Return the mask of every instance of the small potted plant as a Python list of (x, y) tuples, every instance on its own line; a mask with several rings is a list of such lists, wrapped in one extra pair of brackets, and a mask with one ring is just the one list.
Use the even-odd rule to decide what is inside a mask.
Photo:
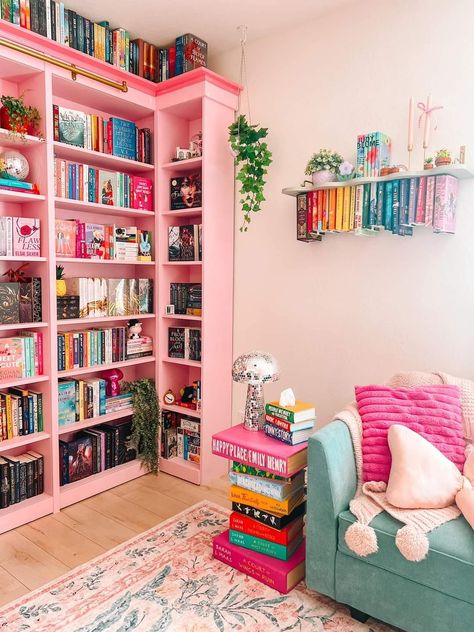
[(307, 164), (305, 171), (305, 175), (312, 175), (312, 180), (314, 185), (321, 185), (328, 182), (336, 181), (338, 176), (339, 167), (343, 162), (342, 156), (336, 152), (332, 152), (331, 150), (321, 149), (318, 153), (313, 155)]
[(427, 170), (432, 169), (433, 167), (433, 157), (426, 157), (424, 161), (424, 169)]
[(451, 164), (452, 160), (451, 153), (448, 149), (443, 148), (438, 151), (435, 157), (435, 164), (437, 167), (441, 166), (445, 166)]
[(15, 97), (3, 95), (0, 100), (2, 107), (0, 111), (0, 123), (2, 128), (10, 131), (12, 135), (18, 135), (24, 140), (26, 134), (39, 136), (39, 124), (41, 119), (39, 111), (36, 107), (29, 106), (25, 104), (23, 96)]

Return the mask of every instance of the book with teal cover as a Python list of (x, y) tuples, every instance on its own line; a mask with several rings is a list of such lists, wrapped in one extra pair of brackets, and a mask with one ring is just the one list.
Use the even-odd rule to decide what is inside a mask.
[(74, 380), (68, 381), (60, 381), (58, 383), (58, 422), (59, 426), (64, 426), (70, 424), (75, 423), (76, 419), (76, 385)]
[(114, 117), (110, 117), (110, 122), (112, 129), (112, 154), (119, 157), (134, 160), (136, 159), (136, 125), (131, 121)]
[(394, 180), (392, 184), (393, 184), (392, 195), (392, 233), (397, 235), (399, 231), (400, 207), (400, 180)]
[(229, 541), (233, 544), (279, 559), (285, 561), (289, 559), (302, 541), (303, 537), (302, 531), (297, 537), (292, 540), (288, 546), (279, 544), (251, 535), (231, 529), (229, 531)]
[(376, 217), (376, 225), (381, 227), (383, 226), (384, 204), (384, 182), (377, 182), (377, 194)]
[(393, 182), (388, 180), (385, 184), (384, 201), (384, 218), (383, 222), (386, 230), (392, 230), (393, 206)]
[(408, 218), (409, 189), (409, 179), (401, 179), (399, 186), (399, 224), (404, 226), (409, 225)]
[(370, 183), (366, 183), (364, 186), (363, 204), (362, 211), (362, 228), (369, 228), (370, 224), (369, 222), (370, 204), (370, 191), (371, 187)]

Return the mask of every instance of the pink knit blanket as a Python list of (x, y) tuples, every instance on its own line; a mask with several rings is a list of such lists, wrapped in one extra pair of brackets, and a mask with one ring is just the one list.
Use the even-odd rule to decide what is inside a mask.
[(465, 461), (460, 389), (457, 385), (441, 384), (437, 385), (425, 385), (413, 388), (402, 387), (394, 388), (384, 385), (356, 386), (355, 391), (358, 410), (362, 423), (363, 481), (388, 481), (391, 467), (391, 457), (387, 437), (389, 427), (394, 424), (401, 424), (418, 433), (432, 444), (462, 471)]

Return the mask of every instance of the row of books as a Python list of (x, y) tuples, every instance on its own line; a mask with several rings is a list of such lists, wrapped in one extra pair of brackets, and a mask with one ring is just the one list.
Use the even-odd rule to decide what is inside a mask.
[(186, 359), (194, 361), (201, 361), (201, 328), (181, 327), (168, 327), (168, 357)]
[(381, 132), (375, 132), (373, 133), (362, 134), (357, 137), (357, 157), (356, 174), (360, 177), (376, 177), (380, 175), (381, 169), (391, 166), (391, 151), (392, 143), (390, 137)]
[(14, 337), (0, 338), (0, 381), (34, 377), (43, 374), (43, 334), (39, 332), (33, 332), (23, 331)]
[(225, 563), (286, 594), (304, 577), (305, 544), (303, 531), (306, 506), (305, 495), (305, 469), (307, 462), (307, 446), (303, 444), (296, 446), (286, 446), (268, 437), (262, 432), (248, 432), (242, 424), (216, 434), (212, 439), (213, 453), (233, 461), (229, 476), (230, 487), (229, 496), (232, 506), (228, 529), (213, 539), (213, 556)]
[(297, 402), (294, 407), (288, 408), (280, 406), (278, 402), (266, 403), (265, 412), (266, 410), (265, 418), (264, 431), (267, 436), (293, 446), (306, 442), (314, 431), (314, 427), (316, 420), (316, 415), (314, 405), (303, 402)]
[(193, 418), (170, 411), (162, 410), (162, 419), (160, 443), (160, 453), (162, 457), (167, 459), (178, 457), (196, 463), (200, 464), (200, 422)]
[(197, 316), (202, 316), (202, 287), (201, 283), (170, 283), (170, 304), (173, 308), (175, 314), (181, 314)]
[(132, 411), (132, 393), (122, 393), (118, 396), (106, 397), (106, 380), (98, 378), (72, 380), (64, 379), (58, 381), (58, 426), (67, 426), (88, 419), (93, 419), (110, 413), (128, 410)]
[(202, 224), (192, 224), (190, 225), (172, 226), (168, 228), (168, 244), (169, 248), (168, 253), (169, 261), (202, 261)]
[(5, 324), (10, 324), (36, 322), (42, 322), (42, 308), (41, 277), (35, 277), (29, 278), (27, 276), (23, 282), (0, 282), (0, 323)]
[(140, 210), (153, 210), (153, 184), (151, 179), (140, 176), (130, 175), (120, 172), (99, 169), (85, 164), (72, 162), (58, 158), (54, 159), (55, 195), (62, 198)]
[(57, 105), (53, 105), (54, 140), (63, 143), (128, 159), (150, 164), (152, 147), (151, 138), (151, 130), (147, 128), (139, 128), (131, 121), (115, 117), (105, 119), (100, 115), (86, 113), (82, 111), (62, 107)]
[(322, 233), (355, 231), (356, 234), (367, 234), (384, 229), (398, 235), (412, 235), (414, 226), (418, 225), (431, 227), (435, 233), (455, 233), (455, 227), (458, 181), (455, 177), (447, 175), (437, 175), (398, 179), (313, 191), (297, 195), (297, 239), (305, 241), (320, 240)]
[(85, 478), (92, 475), (131, 461), (137, 458), (137, 449), (131, 446), (131, 438), (132, 430), (131, 421), (127, 420), (116, 424), (104, 424), (84, 431), (69, 441), (59, 441), (60, 463), (60, 485), (65, 485)]
[(4, 456), (0, 457), (0, 509), (19, 503), (29, 498), (42, 494), (44, 490), (44, 456), (34, 451), (29, 451), (22, 454), (14, 456)]
[(0, 216), (0, 256), (9, 256), (36, 257), (40, 256), (40, 247), (41, 243), (40, 236), (40, 220), (35, 218), (4, 216)]
[(39, 190), (36, 184), (24, 181), (14, 180), (9, 179), (0, 177), (0, 191), (11, 191), (17, 193), (39, 194)]
[(144, 261), (151, 261), (152, 243), (152, 231), (139, 229), (135, 226), (126, 227), (114, 225), (108, 225), (55, 218), (55, 240), (56, 254), (62, 257), (75, 258), (115, 260), (127, 262)]
[(152, 339), (144, 335), (137, 340), (127, 339), (127, 327), (111, 327), (102, 329), (93, 329), (82, 331), (60, 332), (57, 336), (58, 371), (62, 371), (88, 367), (98, 367), (139, 357), (150, 356), (153, 352)]
[(109, 278), (87, 277), (73, 277), (64, 279), (66, 284), (66, 296), (57, 298), (58, 303), (63, 309), (63, 301), (69, 306), (65, 318), (83, 318), (113, 316), (130, 316), (153, 313), (153, 280), (142, 278)]
[[(66, 7), (63, 2), (56, 0), (2, 0), (0, 7), (0, 17), (5, 20), (122, 69), (155, 82), (162, 81), (170, 77), (207, 64), (207, 44), (195, 36), (188, 34), (176, 38), (175, 45), (167, 49), (163, 49), (139, 39), (131, 40), (129, 32), (122, 27), (113, 29), (108, 21), (95, 22)], [(160, 53), (164, 50), (168, 52), (167, 75), (159, 68), (158, 62), (161, 58)]]
[(10, 388), (6, 391), (0, 392), (0, 441), (7, 440), (20, 436), (28, 435), (38, 432), (42, 432), (44, 428), (43, 395), (41, 392), (28, 389), (16, 388)]

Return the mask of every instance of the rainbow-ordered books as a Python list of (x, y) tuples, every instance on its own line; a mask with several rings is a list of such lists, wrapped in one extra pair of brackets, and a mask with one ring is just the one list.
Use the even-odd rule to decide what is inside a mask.
[(374, 132), (372, 133), (362, 134), (357, 137), (357, 161), (356, 172), (358, 177), (378, 177), (382, 168), (390, 166), (391, 160), (391, 140), (389, 136), (381, 132)]
[(241, 424), (213, 435), (212, 442), (213, 453), (233, 461), (229, 477), (230, 483), (229, 498), (232, 502), (232, 512), (228, 529), (213, 539), (213, 554), (215, 558), (285, 594), (303, 579), (305, 571), (305, 542), (303, 533), (305, 508), (305, 469), (307, 462), (307, 444), (293, 446), (275, 441), (263, 432), (249, 432)]

